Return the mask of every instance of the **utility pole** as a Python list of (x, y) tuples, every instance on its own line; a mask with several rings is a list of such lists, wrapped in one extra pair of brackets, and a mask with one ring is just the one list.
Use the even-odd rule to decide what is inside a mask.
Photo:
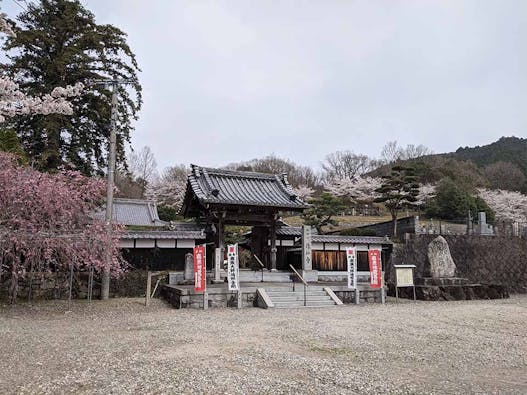
[(136, 82), (132, 80), (119, 79), (115, 79), (99, 81), (102, 83), (112, 85), (111, 112), (111, 118), (110, 141), (108, 155), (107, 190), (105, 222), (107, 229), (107, 240), (108, 244), (106, 250), (105, 259), (105, 263), (102, 274), (101, 283), (101, 299), (105, 300), (109, 299), (110, 280), (110, 272), (112, 257), (111, 247), (113, 227), (113, 200), (115, 180), (116, 159), (117, 107), (118, 103), (117, 96), (117, 89), (119, 84), (131, 84)]

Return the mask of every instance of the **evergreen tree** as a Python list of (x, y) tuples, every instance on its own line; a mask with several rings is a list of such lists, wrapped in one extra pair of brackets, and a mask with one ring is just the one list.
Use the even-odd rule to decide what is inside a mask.
[(0, 129), (0, 151), (7, 152), (15, 154), (18, 160), (23, 162), (26, 159), (24, 151), (22, 147), (14, 130), (10, 129)]
[(494, 220), (494, 212), (481, 197), (475, 196), (461, 185), (448, 178), (444, 178), (440, 183), (437, 188), (435, 197), (430, 202), (427, 206), (426, 211), (428, 216), (449, 220), (464, 220), (468, 215), (469, 211), (474, 218), (478, 212), (482, 211), (486, 212), (487, 220), (491, 222)]
[(341, 198), (334, 196), (324, 191), (318, 198), (311, 199), (309, 202), (312, 206), (302, 216), (305, 224), (308, 225), (315, 226), (319, 234), (322, 233), (322, 227), (330, 224), (333, 225), (338, 225), (338, 222), (334, 219), (332, 217), (340, 213), (346, 209), (346, 206)]
[(133, 129), (132, 123), (141, 107), (141, 88), (137, 80), (138, 64), (126, 41), (126, 34), (112, 25), (98, 25), (93, 14), (85, 9), (79, 0), (42, 0), (37, 4), (30, 3), (27, 10), (17, 17), (18, 25), (15, 29), (16, 36), (8, 38), (4, 48), (11, 51), (8, 57), (12, 62), (3, 66), (4, 71), (18, 82), (25, 92), (37, 96), (50, 92), (55, 86), (64, 86), (82, 82), (86, 88), (82, 95), (72, 99), (73, 115), (56, 114), (42, 115), (21, 115), (11, 119), (10, 124), (16, 131), (27, 155), (39, 169), (53, 170), (65, 165), (74, 167), (86, 174), (101, 173), (106, 166), (106, 156), (109, 133), (111, 106), (111, 94), (110, 87), (95, 82), (110, 78), (130, 79), (136, 81), (129, 89), (132, 93), (122, 86), (118, 88), (117, 151), (118, 161), (124, 163), (124, 146), (130, 139), (130, 133)]
[(410, 167), (400, 166), (393, 166), (389, 176), (385, 176), (383, 184), (375, 191), (381, 195), (373, 201), (383, 203), (390, 212), (393, 223), (393, 236), (397, 236), (397, 218), (399, 210), (407, 205), (417, 201), (417, 197), (419, 194), (419, 185), (416, 181), (416, 177), (414, 173), (414, 169)]

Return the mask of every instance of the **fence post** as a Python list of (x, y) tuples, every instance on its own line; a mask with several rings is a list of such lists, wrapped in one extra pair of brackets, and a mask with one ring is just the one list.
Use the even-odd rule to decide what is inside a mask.
[(148, 307), (150, 303), (151, 285), (151, 273), (149, 270), (147, 273), (147, 282), (146, 293), (145, 306)]

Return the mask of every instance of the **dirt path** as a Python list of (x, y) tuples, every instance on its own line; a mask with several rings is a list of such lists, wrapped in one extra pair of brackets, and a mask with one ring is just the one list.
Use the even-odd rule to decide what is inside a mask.
[(0, 307), (0, 393), (340, 393), (527, 393), (527, 296), (516, 296), (508, 300), (488, 301), (395, 303), (339, 307), (328, 309), (271, 310), (249, 309), (175, 310), (156, 300), (151, 308), (146, 309), (140, 299), (121, 299), (95, 303), (91, 306), (78, 302), (71, 313), (64, 314), (66, 303), (49, 301), (35, 306)]

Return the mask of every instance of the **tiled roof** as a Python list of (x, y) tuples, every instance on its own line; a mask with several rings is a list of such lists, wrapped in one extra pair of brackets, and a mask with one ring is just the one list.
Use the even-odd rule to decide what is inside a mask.
[(202, 240), (206, 238), (203, 226), (191, 223), (177, 223), (175, 224), (171, 224), (171, 230), (140, 231), (127, 231), (121, 234), (121, 239), (189, 239)]
[[(137, 199), (133, 199), (115, 198), (113, 206), (113, 220), (117, 223), (122, 225), (149, 226), (162, 226), (168, 224), (165, 222), (160, 220), (158, 214), (156, 204), (152, 201)], [(105, 216), (105, 207), (103, 206), (100, 211), (95, 212), (93, 216), (95, 219), (104, 220)]]
[[(324, 235), (312, 234), (312, 242), (327, 243), (340, 243), (363, 244), (393, 244), (390, 240), (384, 237), (366, 236), (352, 236), (330, 235)], [(277, 229), (276, 233), (278, 237), (283, 236), (289, 236), (302, 237), (302, 227), (284, 226)]]
[(363, 236), (352, 236), (330, 235), (312, 235), (312, 242), (335, 243), (339, 243), (362, 244), (374, 244), (389, 245), (393, 244), (389, 239), (385, 237)]
[[(281, 175), (207, 168), (192, 165), (192, 171), (188, 178), (187, 194), (192, 192), (202, 204), (218, 204), (274, 207), (285, 210), (295, 210), (300, 211), (310, 206), (297, 197), (292, 190), (285, 174)], [(186, 202), (191, 200), (186, 198)]]

